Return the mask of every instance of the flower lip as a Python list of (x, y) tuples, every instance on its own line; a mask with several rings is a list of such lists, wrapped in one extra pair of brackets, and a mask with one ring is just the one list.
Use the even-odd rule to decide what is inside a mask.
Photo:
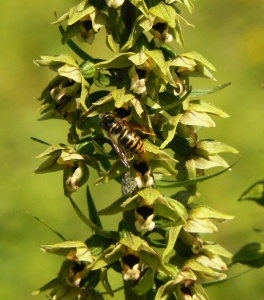
[(127, 255), (122, 258), (122, 262), (126, 265), (129, 266), (130, 269), (132, 269), (134, 265), (138, 264), (140, 262), (139, 257), (132, 254), (128, 254), (130, 255)]
[(153, 214), (154, 212), (153, 208), (148, 206), (140, 206), (136, 208), (136, 212), (143, 217), (144, 220), (146, 220), (149, 216)]
[(134, 169), (140, 173), (141, 173), (142, 176), (144, 176), (150, 169), (147, 163), (142, 161), (140, 162), (137, 163), (137, 162), (133, 164)]
[(115, 113), (119, 118), (123, 119), (127, 117), (131, 114), (131, 110), (129, 109), (130, 108), (126, 109), (122, 107), (118, 108), (116, 108), (114, 112), (115, 112)]

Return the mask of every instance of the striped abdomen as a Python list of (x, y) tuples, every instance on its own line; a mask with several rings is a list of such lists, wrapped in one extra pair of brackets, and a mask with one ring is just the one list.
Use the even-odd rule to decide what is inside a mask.
[[(109, 133), (107, 134), (111, 137), (112, 136), (116, 136), (119, 143), (120, 144), (126, 149), (136, 154), (140, 154), (144, 152), (145, 151), (143, 142), (140, 136), (135, 132), (131, 130), (122, 124), (122, 122), (118, 122), (112, 113), (105, 113), (102, 117), (100, 122), (103, 129)], [(114, 143), (113, 139), (112, 138), (112, 143)]]
[(125, 128), (124, 127), (118, 138), (118, 142), (122, 145), (127, 149), (136, 154), (139, 154), (144, 152), (145, 151), (143, 142), (140, 136), (135, 132)]

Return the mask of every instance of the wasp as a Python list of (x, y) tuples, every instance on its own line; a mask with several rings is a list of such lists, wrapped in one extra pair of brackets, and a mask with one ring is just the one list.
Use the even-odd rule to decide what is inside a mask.
[(139, 134), (137, 134), (135, 130), (138, 130), (145, 134), (151, 135), (155, 135), (154, 131), (150, 128), (146, 126), (135, 124), (130, 123), (125, 120), (127, 115), (123, 114), (126, 109), (122, 109), (125, 110), (118, 113), (116, 111), (113, 113), (107, 112), (102, 115), (100, 123), (102, 128), (106, 131), (115, 149), (121, 160), (126, 167), (131, 168), (126, 157), (126, 150), (131, 152), (134, 154), (142, 154), (146, 151), (143, 143), (143, 140)]

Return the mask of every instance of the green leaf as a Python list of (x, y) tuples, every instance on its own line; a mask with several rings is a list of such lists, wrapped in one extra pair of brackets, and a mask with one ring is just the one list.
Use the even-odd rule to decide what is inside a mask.
[(217, 92), (223, 89), (231, 84), (231, 82), (223, 84), (219, 85), (218, 85), (212, 88), (202, 89), (197, 88), (193, 88), (190, 94), (191, 99), (192, 98), (195, 98), (210, 94)]
[(195, 294), (198, 299), (203, 300), (210, 300), (208, 296), (203, 288), (203, 286), (197, 283), (194, 283), (194, 287), (193, 289)]
[(157, 214), (158, 215), (162, 217), (170, 220), (174, 222), (176, 222), (175, 225), (179, 225), (184, 223), (184, 220), (187, 213), (186, 210), (183, 205), (182, 205), (178, 202), (174, 200), (172, 201), (176, 202), (173, 204), (171, 200), (171, 202), (167, 200), (167, 198), (160, 197), (156, 202), (154, 206), (154, 210)]
[(160, 150), (158, 150), (157, 154), (156, 152), (152, 154), (151, 155), (151, 160), (162, 161), (168, 161), (176, 164), (178, 161), (175, 159), (169, 154), (164, 151)]
[(159, 4), (150, 8), (149, 10), (149, 14), (150, 13), (157, 17), (165, 22), (167, 22), (170, 27), (175, 28), (176, 26), (175, 19), (176, 21), (176, 12), (173, 7), (169, 6), (162, 2), (159, 2)]
[(97, 101), (92, 104), (88, 109), (86, 113), (88, 117), (91, 117), (96, 116), (109, 111), (113, 111), (115, 106), (114, 103), (114, 101), (111, 93), (109, 93), (109, 94), (101, 98)]
[(117, 54), (118, 52), (117, 48), (116, 50), (116, 45), (112, 34), (107, 34), (106, 39), (106, 44), (109, 49), (114, 53)]
[(218, 229), (216, 225), (211, 221), (208, 219), (188, 219), (187, 223), (188, 224), (184, 225), (184, 230), (191, 233), (213, 233), (218, 231)]
[(220, 175), (228, 170), (230, 170), (237, 162), (236, 160), (236, 162), (232, 164), (228, 167), (223, 170), (213, 174), (205, 176), (201, 176), (194, 179), (178, 181), (164, 180), (155, 180), (155, 182), (156, 186), (160, 187), (169, 188), (181, 187), (191, 185), (195, 183), (202, 182), (204, 181)]
[(132, 63), (129, 58), (130, 58), (131, 55), (135, 55), (134, 54), (133, 52), (127, 52), (125, 53), (121, 53), (117, 54), (112, 58), (108, 60), (97, 63), (93, 66), (96, 68), (103, 68), (107, 69), (112, 68), (122, 68), (127, 67), (132, 65)]
[(211, 168), (220, 166), (225, 168), (228, 167), (228, 163), (220, 156), (216, 154), (214, 155), (209, 155), (205, 157), (199, 156), (194, 155), (192, 158), (193, 159), (195, 163), (195, 167), (199, 169), (205, 170)]
[(41, 58), (41, 60), (34, 60), (34, 61), (38, 66), (42, 66), (51, 68), (53, 71), (53, 69), (57, 69), (62, 66), (66, 64), (73, 67), (78, 67), (78, 65), (75, 59), (71, 56), (67, 54), (59, 54), (61, 55), (53, 56), (40, 56)]
[(55, 144), (57, 145), (53, 145), (50, 147), (45, 151), (39, 155), (38, 154), (37, 158), (41, 158), (43, 157), (52, 155), (52, 154), (60, 152), (62, 150), (72, 149), (73, 148), (69, 148), (64, 144)]
[(133, 234), (128, 232), (126, 237), (122, 238), (119, 242), (120, 244), (124, 245), (132, 250), (137, 252), (145, 241), (139, 237)]
[(57, 231), (55, 230), (49, 225), (45, 222), (43, 221), (39, 218), (34, 215), (32, 215), (29, 211), (25, 210), (26, 214), (27, 213), (39, 222), (44, 225), (54, 233), (61, 239), (64, 241), (68, 240), (61, 234)]
[(148, 9), (147, 5), (146, 5), (144, 0), (130, 0), (130, 1), (135, 7), (141, 11), (143, 15), (147, 16), (149, 12)]
[(107, 292), (111, 297), (114, 297), (114, 294), (111, 287), (110, 282), (109, 284), (108, 277), (107, 268), (101, 268), (100, 271), (100, 280), (103, 286)]
[(79, 67), (71, 66), (67, 64), (65, 64), (58, 69), (58, 74), (61, 76), (63, 76), (73, 80), (76, 82), (81, 83), (82, 81), (82, 75), (80, 71)]
[(149, 71), (153, 71), (156, 76), (162, 78), (165, 82), (169, 82), (173, 85), (175, 84), (167, 64), (165, 61), (163, 54), (161, 50), (156, 49), (154, 50), (149, 50), (131, 55), (129, 59), (130, 59), (132, 63), (137, 66), (144, 65), (144, 63)]
[[(91, 60), (93, 58), (90, 56), (78, 46), (71, 40), (69, 40), (68, 39), (67, 44), (73, 51), (75, 53), (82, 59), (85, 61)], [(64, 36), (66, 32), (65, 31), (64, 29), (60, 24), (59, 28), (61, 35)]]
[(238, 153), (238, 150), (232, 147), (221, 142), (210, 139), (202, 139), (197, 142), (195, 146), (195, 153), (202, 156), (206, 155), (213, 155), (225, 152), (236, 153)]
[[(107, 207), (103, 209), (98, 212), (99, 215), (111, 215), (119, 213), (125, 210), (125, 208), (124, 204), (126, 199), (132, 202), (132, 200), (136, 200), (138, 197), (137, 193), (136, 195), (135, 195), (131, 197), (127, 198), (127, 196), (123, 196), (119, 198), (110, 205)], [(130, 209), (130, 206), (129, 207)]]
[(215, 69), (213, 65), (209, 62), (201, 55), (194, 51), (190, 51), (192, 52), (186, 52), (179, 55), (173, 60), (171, 61), (170, 65), (173, 66), (177, 67), (177, 66), (181, 67), (182, 71), (188, 71), (188, 75), (190, 76), (197, 77), (203, 77), (211, 79), (216, 80), (208, 69), (208, 68), (214, 71), (215, 71)]
[(69, 55), (63, 54), (56, 56), (41, 56), (41, 60), (35, 60), (34, 62), (39, 66), (49, 67), (52, 70), (58, 72), (59, 75), (62, 76), (69, 78), (75, 81), (76, 82), (81, 83), (82, 81), (82, 76), (78, 65), (75, 59)]
[(234, 216), (228, 215), (220, 212), (212, 208), (207, 206), (200, 205), (191, 209), (188, 215), (188, 218), (194, 218), (201, 219), (208, 218), (217, 220), (222, 222), (225, 221), (230, 220), (234, 218)]
[(211, 243), (206, 242), (203, 246), (202, 248), (202, 252), (208, 253), (212, 253), (212, 254), (221, 256), (225, 257), (230, 258), (232, 257), (232, 253), (231, 253), (224, 248), (220, 245), (219, 244)]
[(115, 178), (119, 176), (124, 173), (127, 169), (126, 165), (125, 167), (124, 165), (120, 159), (117, 159), (112, 165), (108, 172), (107, 172), (101, 177), (94, 182), (97, 185), (102, 183), (106, 183)]
[(181, 116), (180, 111), (180, 107), (183, 102), (187, 99), (191, 91), (191, 87), (183, 97), (176, 96), (166, 91), (159, 93), (159, 102), (161, 105), (161, 107), (156, 109), (152, 109), (153, 113), (157, 113), (161, 111), (167, 111), (170, 115), (174, 116), (179, 115), (177, 116)]
[(88, 1), (83, 1), (77, 5), (73, 7), (69, 10), (69, 19), (67, 23), (67, 25), (71, 25), (85, 17), (95, 12), (96, 11), (96, 7), (93, 6), (88, 3)]
[(40, 246), (41, 250), (45, 252), (52, 253), (65, 256), (69, 253), (70, 250), (77, 249), (81, 249), (86, 250), (88, 251), (87, 247), (85, 243), (80, 241), (65, 241), (63, 242), (51, 245), (42, 245)]
[(190, 102), (188, 107), (187, 110), (190, 111), (203, 112), (208, 113), (219, 116), (223, 118), (226, 118), (230, 116), (220, 109), (218, 107), (214, 106), (208, 102), (207, 102), (200, 100), (195, 100)]
[(87, 186), (86, 196), (87, 198), (88, 209), (89, 213), (89, 217), (92, 222), (98, 226), (102, 228), (102, 224), (97, 212), (96, 207), (94, 201), (90, 192), (89, 186)]
[(241, 272), (240, 272), (237, 274), (230, 276), (229, 276), (226, 278), (219, 280), (212, 281), (203, 283), (203, 287), (208, 287), (217, 285), (225, 282), (228, 281), (232, 280), (238, 277), (254, 270), (255, 269), (248, 269), (248, 270)]
[(91, 252), (91, 254), (95, 257), (99, 256), (103, 251), (112, 245), (115, 241), (113, 240), (98, 234), (93, 234), (87, 239), (86, 239), (85, 243)]
[(161, 145), (160, 148), (163, 149), (170, 143), (175, 135), (176, 129), (179, 122), (182, 117), (182, 115), (180, 114), (176, 116), (173, 116), (164, 124), (163, 129), (163, 136), (165, 136), (165, 140), (164, 141)]
[(161, 174), (165, 176), (177, 175), (178, 173), (178, 172), (168, 161), (164, 160), (155, 160), (153, 157), (150, 162), (152, 172), (156, 174)]
[(123, 88), (119, 89), (117, 89), (113, 90), (112, 94), (113, 98), (115, 101), (115, 107), (119, 108), (121, 107), (126, 103), (130, 101), (136, 97), (133, 94), (129, 93), (128, 94), (124, 86)]
[(148, 268), (147, 272), (140, 278), (140, 280), (135, 287), (132, 288), (132, 292), (138, 295), (144, 295), (149, 290), (152, 288), (153, 288), (154, 282), (154, 271), (152, 268)]
[(167, 300), (168, 298), (168, 294), (172, 293), (171, 292), (171, 288), (173, 285), (173, 280), (169, 281), (168, 280), (165, 284), (160, 286), (156, 294), (156, 296), (154, 300)]
[(158, 270), (165, 273), (165, 274), (172, 275), (171, 270), (168, 268), (167, 268), (162, 259), (155, 251), (150, 252), (145, 249), (140, 249), (138, 252), (138, 254), (143, 263), (145, 263), (150, 267), (156, 270)]
[[(109, 32), (112, 34), (114, 42), (119, 45), (123, 45), (127, 39), (129, 35), (129, 33), (124, 23), (123, 10), (119, 9), (115, 9), (115, 7), (109, 7), (108, 10), (107, 26), (107, 32)], [(115, 1), (111, 2), (113, 3), (113, 4), (118, 2)]]
[(107, 71), (100, 69), (95, 69), (94, 78), (93, 76), (93, 81), (96, 86), (100, 88), (105, 88), (116, 85), (112, 75), (109, 74), (108, 71)]
[(194, 5), (192, 0), (182, 0), (182, 1), (187, 8), (190, 13), (193, 13), (194, 11)]
[(138, 205), (138, 194), (136, 194), (126, 199), (121, 205), (121, 207), (125, 209), (125, 211), (131, 210), (135, 209)]
[[(147, 40), (143, 38), (139, 39), (141, 35), (142, 36), (145, 37), (145, 36), (143, 33), (142, 35), (143, 29), (140, 25), (140, 23), (143, 17), (144, 16), (140, 15), (135, 22), (131, 33), (126, 43), (121, 47), (120, 52), (124, 52), (133, 47), (134, 45), (133, 51), (136, 51), (135, 47), (142, 46), (144, 45), (139, 45), (140, 42), (145, 41), (143, 42), (147, 41)], [(144, 49), (143, 51), (146, 49), (142, 48)], [(142, 50), (141, 48), (140, 50)]]
[(50, 146), (52, 145), (44, 141), (34, 137), (31, 137), (29, 138), (36, 142)]
[(214, 71), (216, 71), (215, 67), (205, 58), (199, 53), (195, 51), (189, 51), (191, 52), (186, 52), (181, 54), (181, 56), (182, 56), (193, 59), (196, 61), (200, 62), (205, 66), (206, 66), (210, 69)]
[(206, 127), (214, 127), (216, 126), (214, 121), (205, 113), (193, 111), (188, 111), (188, 110), (184, 112), (180, 120), (181, 123), (185, 125), (190, 125)]
[[(184, 39), (182, 32), (181, 25), (179, 21), (180, 20), (176, 20), (176, 27), (174, 33), (174, 38), (178, 44), (182, 47), (184, 47), (185, 42)], [(188, 23), (187, 25), (192, 26), (192, 25)], [(183, 20), (185, 21), (184, 18)]]
[[(69, 18), (69, 12), (66, 13), (60, 17), (55, 21), (50, 24), (55, 25), (56, 25), (63, 22)], [(56, 19), (57, 17), (57, 15), (55, 14)]]
[(159, 153), (159, 147), (151, 143), (147, 140), (144, 140), (144, 146), (145, 150), (152, 153), (157, 154)]
[(207, 281), (211, 280), (216, 279), (220, 280), (225, 278), (226, 276), (226, 274), (217, 272), (213, 270), (209, 267), (204, 266), (194, 259), (189, 259), (191, 260), (188, 260), (184, 267), (185, 268), (189, 268), (195, 272), (195, 273), (199, 273), (199, 277), (203, 280)]
[(139, 191), (138, 190), (138, 195), (142, 197), (143, 198), (145, 203), (150, 206), (151, 205), (155, 202), (158, 197), (161, 196), (160, 192), (157, 190), (151, 187), (150, 187), (143, 189)]
[(162, 259), (165, 259), (170, 253), (173, 249), (179, 233), (182, 227), (183, 226), (170, 226), (167, 233), (167, 244), (165, 249), (162, 255)]
[(104, 230), (98, 226), (86, 217), (75, 203), (69, 194), (68, 197), (75, 211), (82, 221), (90, 228), (96, 233), (105, 237), (112, 239), (116, 239), (118, 238), (118, 234), (117, 233)]
[(33, 296), (38, 295), (42, 292), (56, 288), (61, 284), (58, 280), (58, 278), (56, 278), (50, 281), (46, 284), (37, 290), (32, 293)]
[(240, 196), (238, 200), (241, 201), (247, 200), (256, 202), (258, 204), (262, 206), (264, 206), (264, 182), (263, 180), (259, 180), (261, 181), (258, 181), (252, 185)]
[(62, 150), (61, 153), (59, 160), (58, 158), (58, 163), (60, 163), (64, 164), (65, 162), (76, 161), (80, 161), (84, 160), (83, 156), (78, 153), (74, 150), (73, 149), (69, 150), (68, 149), (66, 150)]
[(180, 202), (172, 198), (168, 197), (163, 197), (164, 200), (172, 207), (175, 212), (177, 212), (181, 219), (185, 222), (185, 221), (187, 217), (187, 211), (185, 206)]
[(166, 62), (165, 61), (162, 51), (157, 49), (155, 50), (149, 50), (145, 51), (146, 55), (153, 59), (153, 60), (157, 65), (157, 67), (152, 71), (154, 72), (156, 76), (163, 78), (166, 82), (168, 82), (173, 85), (175, 84), (174, 80), (173, 79), (168, 66)]
[(260, 243), (254, 242), (255, 243), (250, 243), (244, 246), (236, 253), (234, 255), (232, 259), (232, 264), (237, 263), (245, 264), (251, 267), (258, 268), (263, 266), (264, 264), (264, 245)]
[[(185, 25), (193, 27), (195, 26), (191, 24), (179, 14), (176, 14), (176, 19), (177, 17), (176, 24), (177, 28), (179, 26), (178, 22), (179, 24), (179, 21), (183, 22)], [(182, 43), (181, 46), (183, 46)]]
[(124, 254), (125, 251), (124, 246), (119, 244), (120, 245), (115, 246), (111, 246), (102, 252), (95, 261), (94, 263), (90, 264), (87, 268), (87, 270), (97, 270), (107, 266), (121, 259)]
[(35, 169), (34, 174), (43, 174), (49, 172), (53, 172), (60, 171), (64, 169), (64, 166), (60, 164), (57, 163), (59, 156), (60, 158), (60, 153), (56, 153), (58, 154), (54, 154), (42, 163)]

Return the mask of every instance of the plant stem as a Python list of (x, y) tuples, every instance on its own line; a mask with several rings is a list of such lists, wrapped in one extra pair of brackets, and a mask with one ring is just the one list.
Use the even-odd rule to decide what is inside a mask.
[(135, 282), (130, 282), (124, 281), (124, 288), (125, 300), (146, 300), (146, 296), (145, 294), (140, 296), (141, 295), (138, 295), (132, 292), (131, 289), (133, 286), (131, 285)]
[[(123, 20), (127, 31), (131, 33), (133, 26), (135, 18), (136, 20), (137, 11), (134, 5), (132, 5), (129, 1), (125, 1), (122, 7), (122, 16), (126, 16)], [(122, 194), (125, 195), (131, 194), (137, 189), (137, 185), (135, 181), (135, 177), (131, 174), (130, 170), (123, 174), (122, 179)], [(140, 296), (132, 292), (131, 288), (135, 285), (135, 281), (124, 281), (124, 290), (125, 300), (146, 300), (146, 294)], [(132, 231), (136, 232), (134, 223), (135, 221), (134, 210), (123, 212), (123, 220), (127, 222), (131, 226)]]
[[(131, 194), (136, 190), (137, 186), (135, 180), (135, 179), (132, 174), (128, 171), (123, 174), (122, 179), (122, 194), (124, 195)], [(132, 292), (131, 287), (132, 289), (136, 281), (125, 281), (124, 279), (124, 292), (125, 300), (146, 300), (146, 295), (138, 295)], [(135, 231), (134, 220), (135, 222), (134, 211), (132, 210), (123, 213), (123, 220), (127, 222), (130, 226), (132, 229), (132, 231)]]

